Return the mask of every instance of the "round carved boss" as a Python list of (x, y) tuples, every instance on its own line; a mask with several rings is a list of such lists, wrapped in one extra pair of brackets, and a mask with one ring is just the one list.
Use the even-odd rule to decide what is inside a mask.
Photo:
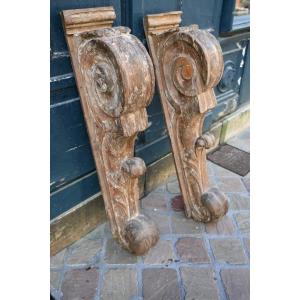
[(196, 29), (191, 30), (181, 29), (181, 31), (172, 34), (160, 48), (159, 56), (162, 67), (169, 100), (172, 104), (176, 106), (183, 102), (204, 92), (209, 88), (211, 88), (217, 84), (221, 76), (223, 69), (223, 61), (222, 52), (218, 42), (214, 36), (204, 30)]
[(118, 117), (123, 113), (131, 112), (148, 105), (152, 98), (154, 90), (154, 74), (152, 62), (145, 48), (133, 35), (121, 33), (117, 34), (113, 30), (111, 36), (107, 35), (103, 37), (95, 38), (87, 42), (80, 53), (80, 57), (83, 74), (88, 83), (88, 91), (91, 104), (91, 108), (96, 116), (102, 112), (112, 117)]
[(225, 63), (223, 75), (219, 84), (218, 83), (218, 87), (219, 91), (223, 93), (233, 88), (235, 83), (236, 73), (237, 71), (234, 62), (230, 60), (229, 60), (225, 62)]

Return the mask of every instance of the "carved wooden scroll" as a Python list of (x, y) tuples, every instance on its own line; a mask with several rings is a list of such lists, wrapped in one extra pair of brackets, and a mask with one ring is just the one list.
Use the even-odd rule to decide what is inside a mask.
[(154, 88), (154, 74), (152, 62), (142, 43), (135, 37), (129, 33), (130, 29), (123, 27), (112, 28), (112, 24), (115, 18), (115, 13), (113, 7), (104, 7), (63, 11), (62, 16), (67, 40), (78, 87), (85, 119), (87, 126), (108, 217), (110, 222), (112, 233), (126, 249), (138, 255), (142, 255), (157, 242), (159, 235), (156, 225), (147, 216), (140, 214), (139, 201), (138, 177), (144, 174), (146, 167), (143, 160), (133, 156), (135, 140), (138, 132), (145, 130), (148, 126), (146, 107), (152, 99)]
[(178, 177), (184, 201), (186, 216), (202, 222), (208, 222), (224, 215), (228, 209), (228, 203), (225, 195), (216, 188), (209, 188), (206, 164), (206, 150), (214, 145), (214, 137), (209, 134), (202, 134), (202, 128), (206, 112), (216, 106), (216, 100), (213, 88), (220, 80), (223, 69), (223, 60), (221, 48), (216, 38), (207, 31), (199, 29), (197, 25), (193, 25), (186, 27), (179, 27), (182, 12), (178, 11), (168, 13), (152, 15), (147, 15), (144, 20), (144, 27), (154, 65), (158, 87), (170, 138)]

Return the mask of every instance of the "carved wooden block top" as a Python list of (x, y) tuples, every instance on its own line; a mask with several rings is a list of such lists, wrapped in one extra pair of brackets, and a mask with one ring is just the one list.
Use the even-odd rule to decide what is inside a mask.
[(180, 11), (173, 11), (173, 12), (157, 14), (152, 14), (145, 16), (144, 22), (145, 30), (149, 33), (157, 34), (165, 32), (171, 29), (173, 29), (178, 28), (180, 23), (181, 23), (181, 18), (182, 12)]
[(73, 10), (69, 10), (63, 11), (63, 15), (65, 30), (66, 34), (70, 34), (79, 33), (86, 31), (90, 31), (94, 29), (108, 28), (111, 27), (116, 17), (113, 7), (101, 7), (99, 8), (77, 9)]

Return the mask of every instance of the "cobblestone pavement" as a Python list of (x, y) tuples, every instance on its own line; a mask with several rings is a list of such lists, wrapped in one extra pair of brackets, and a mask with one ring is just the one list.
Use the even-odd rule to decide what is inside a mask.
[[(192, 300), (219, 299), (242, 300), (249, 299), (249, 268), (250, 250), (249, 229), (250, 225), (249, 214), (250, 174), (242, 177), (209, 162), (208, 165), (211, 184), (217, 186), (228, 195), (230, 203), (230, 209), (227, 215), (217, 222), (208, 224), (197, 223), (185, 217), (183, 212), (175, 212), (171, 207), (171, 199), (180, 193), (176, 176), (170, 177), (166, 184), (162, 185), (141, 200), (142, 210), (156, 221), (160, 231), (160, 239), (157, 245), (144, 257), (136, 257), (121, 248), (112, 238), (108, 224), (103, 224), (74, 244), (51, 258), (51, 282), (52, 292), (57, 300), (101, 300), (124, 300), (128, 299), (133, 300), (143, 299), (148, 300), (172, 300), (181, 299)], [(249, 152), (249, 129), (232, 139), (228, 143)]]

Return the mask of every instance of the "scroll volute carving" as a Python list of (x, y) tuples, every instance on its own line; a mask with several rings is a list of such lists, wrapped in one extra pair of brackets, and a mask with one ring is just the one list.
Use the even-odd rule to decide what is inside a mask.
[(144, 20), (144, 27), (154, 66), (158, 87), (173, 151), (176, 169), (184, 202), (186, 216), (197, 221), (208, 222), (224, 215), (228, 209), (228, 202), (224, 194), (216, 188), (209, 188), (206, 161), (206, 150), (214, 145), (214, 136), (209, 134), (202, 134), (202, 128), (206, 112), (216, 106), (216, 100), (213, 88), (220, 80), (223, 70), (223, 60), (221, 48), (215, 37), (206, 30), (200, 30), (196, 24), (186, 27), (180, 27), (182, 11), (153, 15), (147, 15)]
[(133, 157), (134, 151), (134, 143), (138, 132), (145, 130), (148, 126), (146, 107), (152, 99), (154, 88), (154, 72), (152, 62), (145, 48), (137, 38), (130, 34), (130, 29), (123, 27), (112, 28), (112, 24), (115, 18), (115, 13), (112, 7), (104, 7), (63, 11), (62, 15), (63, 23), (78, 87), (85, 119), (87, 126), (107, 214), (111, 227), (112, 233), (126, 249), (138, 255), (145, 254), (157, 241), (159, 236), (157, 228), (151, 219), (140, 213), (139, 200), (138, 177), (144, 175), (146, 168), (144, 161), (137, 157)]

